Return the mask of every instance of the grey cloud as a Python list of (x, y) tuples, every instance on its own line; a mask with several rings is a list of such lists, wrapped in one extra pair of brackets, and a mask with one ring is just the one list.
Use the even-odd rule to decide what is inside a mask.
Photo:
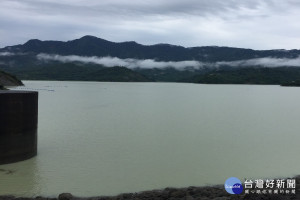
[(278, 48), (299, 48), (300, 44), (298, 37), (300, 30), (298, 24), (300, 4), (295, 0), (221, 0), (171, 0), (130, 0), (109, 0), (103, 1), (93, 0), (1, 0), (0, 13), (0, 46), (13, 45), (23, 43), (30, 39), (36, 38), (43, 40), (69, 40), (81, 37), (85, 35), (92, 35), (113, 41), (136, 41), (143, 44), (166, 43), (187, 46), (203, 46), (207, 45), (230, 46), (259, 49)]
[(167, 15), (171, 14), (198, 15), (203, 16), (209, 14), (214, 15), (218, 13), (222, 13), (239, 9), (241, 8), (258, 9), (261, 4), (274, 5), (274, 0), (265, 1), (257, 0), (242, 0), (244, 1), (236, 0), (215, 0), (211, 1), (201, 0), (188, 0), (184, 1), (180, 0), (174, 0), (170, 1), (166, 0), (143, 0), (145, 1), (135, 0), (127, 1), (121, 0), (111, 0), (107, 1), (91, 0), (85, 2), (76, 0), (72, 1), (64, 0), (58, 1), (22, 0), (24, 1), (14, 0), (4, 0), (6, 7), (14, 10), (32, 14), (37, 13), (42, 13), (43, 15), (52, 14), (66, 14), (79, 15), (77, 14), (92, 16), (95, 14), (98, 16), (105, 15), (112, 16), (110, 15), (119, 16), (137, 16), (134, 14), (139, 14), (139, 17), (150, 15)]
[(0, 56), (12, 56), (16, 54), (9, 52), (0, 52)]
[(178, 70), (183, 70), (189, 68), (200, 69), (204, 67), (215, 68), (226, 65), (226, 66), (235, 67), (263, 66), (266, 67), (280, 67), (284, 66), (295, 67), (300, 67), (300, 56), (296, 58), (276, 58), (268, 57), (252, 59), (227, 62), (205, 63), (197, 61), (192, 60), (188, 61), (172, 62), (162, 62), (151, 59), (142, 60), (130, 58), (126, 59), (122, 59), (115, 57), (97, 57), (95, 56), (89, 57), (73, 55), (63, 56), (59, 55), (45, 54), (37, 54), (37, 59), (45, 61), (57, 61), (65, 63), (72, 62), (76, 62), (89, 63), (100, 64), (109, 67), (118, 66), (122, 66), (133, 69), (134, 68), (142, 68), (146, 69), (157, 68), (163, 68), (170, 67), (174, 68)]
[(122, 59), (115, 57), (95, 57), (97, 56), (88, 57), (73, 55), (64, 56), (58, 55), (45, 54), (41, 53), (43, 54), (38, 54), (37, 57), (39, 60), (50, 61), (57, 61), (66, 63), (71, 62), (75, 62), (90, 63), (99, 64), (103, 65), (107, 67), (119, 66), (123, 66), (129, 68), (148, 68), (146, 69), (155, 68), (162, 68), (171, 67), (179, 70), (183, 70), (186, 67), (191, 67), (197, 69), (201, 68), (203, 67), (203, 63), (196, 61), (191, 61), (169, 62), (162, 62), (151, 59), (142, 60), (129, 58), (130, 59)]

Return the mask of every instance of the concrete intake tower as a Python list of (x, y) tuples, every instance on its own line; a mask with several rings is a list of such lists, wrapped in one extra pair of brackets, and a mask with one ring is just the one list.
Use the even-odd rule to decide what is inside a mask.
[(20, 91), (0, 90), (0, 164), (6, 164), (24, 160), (31, 158), (37, 154), (37, 133), (38, 111), (38, 92), (30, 91)]

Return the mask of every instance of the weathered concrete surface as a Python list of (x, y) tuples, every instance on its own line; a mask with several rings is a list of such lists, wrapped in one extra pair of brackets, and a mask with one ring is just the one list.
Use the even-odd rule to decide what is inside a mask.
[(38, 110), (38, 92), (26, 91), (0, 91), (0, 164), (5, 164), (20, 161), (31, 158), (37, 154), (37, 132)]

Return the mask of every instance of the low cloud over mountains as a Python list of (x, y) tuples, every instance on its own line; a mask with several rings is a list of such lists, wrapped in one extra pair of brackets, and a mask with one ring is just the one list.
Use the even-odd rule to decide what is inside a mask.
[(64, 56), (60, 55), (54, 55), (41, 53), (41, 54), (36, 55), (39, 60), (50, 61), (59, 61), (65, 63), (71, 62), (75, 62), (90, 63), (103, 65), (107, 67), (122, 66), (132, 69), (135, 68), (143, 68), (147, 69), (154, 68), (162, 68), (171, 67), (180, 70), (185, 68), (186, 67), (192, 67), (196, 69), (200, 69), (203, 65), (204, 64), (198, 61), (180, 61), (176, 62), (172, 61), (166, 62), (160, 61), (156, 61), (152, 59), (147, 59), (143, 60), (130, 58), (125, 59), (121, 59), (116, 57), (100, 57), (94, 56), (90, 57), (73, 55)]
[(132, 69), (137, 68), (149, 69), (154, 68), (165, 68), (169, 67), (174, 68), (178, 70), (183, 70), (188, 67), (196, 69), (200, 69), (204, 67), (208, 67), (217, 68), (221, 66), (240, 67), (256, 66), (273, 67), (280, 67), (284, 66), (295, 67), (300, 67), (300, 57), (294, 58), (281, 58), (267, 57), (251, 59), (232, 61), (208, 62), (203, 62), (192, 60), (180, 61), (174, 62), (176, 61), (163, 62), (165, 61), (157, 61), (153, 59), (145, 59), (145, 60), (130, 58), (123, 59), (116, 57), (104, 57), (90, 56), (92, 57), (85, 56), (69, 55), (65, 56), (52, 54), (47, 54), (41, 53), (37, 55), (37, 59), (44, 61), (57, 61), (65, 63), (76, 62), (86, 63), (99, 64), (107, 67), (122, 66)]

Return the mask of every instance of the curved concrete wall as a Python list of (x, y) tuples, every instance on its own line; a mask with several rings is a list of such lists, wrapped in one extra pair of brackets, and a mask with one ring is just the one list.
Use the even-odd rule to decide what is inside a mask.
[(20, 161), (31, 158), (37, 154), (37, 132), (38, 110), (38, 92), (24, 91), (0, 91), (0, 164), (5, 164)]

